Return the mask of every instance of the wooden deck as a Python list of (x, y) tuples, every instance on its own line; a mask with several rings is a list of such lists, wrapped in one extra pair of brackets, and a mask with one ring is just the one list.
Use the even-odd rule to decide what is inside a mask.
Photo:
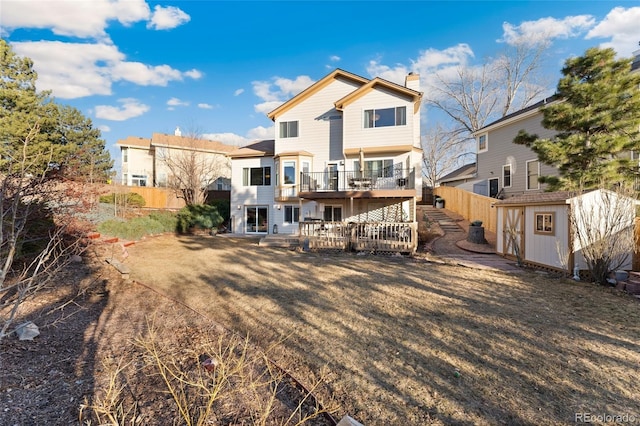
[(389, 253), (403, 253), (407, 254), (414, 253), (417, 249), (417, 223), (409, 222), (394, 223), (390, 222), (374, 222), (358, 223), (314, 221), (310, 222), (301, 222), (299, 236), (301, 245), (310, 250), (332, 250), (359, 251)]

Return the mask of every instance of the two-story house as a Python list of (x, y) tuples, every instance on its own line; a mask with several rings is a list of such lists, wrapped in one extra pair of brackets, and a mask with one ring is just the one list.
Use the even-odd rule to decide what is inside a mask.
[(178, 127), (173, 135), (161, 133), (153, 133), (151, 138), (134, 137), (130, 136), (117, 142), (121, 152), (122, 184), (128, 186), (166, 187), (172, 173), (172, 163), (179, 163), (187, 155), (197, 155), (199, 164), (210, 165), (210, 170), (203, 170), (203, 180), (210, 190), (229, 191), (231, 186), (230, 181), (231, 175), (230, 160), (227, 154), (238, 148), (220, 142), (182, 136)]
[(456, 184), (459, 188), (490, 197), (505, 198), (516, 195), (544, 192), (546, 186), (538, 181), (539, 176), (557, 176), (558, 172), (555, 167), (544, 164), (539, 161), (537, 155), (529, 148), (523, 145), (518, 145), (513, 142), (519, 131), (523, 129), (532, 134), (536, 134), (543, 138), (555, 136), (555, 130), (545, 129), (542, 125), (543, 116), (541, 108), (553, 102), (560, 102), (554, 97), (550, 97), (495, 121), (485, 126), (474, 133), (477, 154), (475, 176), (473, 180)]
[(258, 142), (232, 152), (232, 185), (231, 200), (233, 221), (232, 230), (236, 233), (299, 233), (300, 222), (362, 223), (415, 222), (415, 205), (422, 195), (420, 128), (420, 110), (422, 94), (419, 90), (419, 75), (407, 75), (404, 86), (379, 78), (370, 79), (337, 69), (269, 113), (268, 117), (275, 122), (275, 140)]

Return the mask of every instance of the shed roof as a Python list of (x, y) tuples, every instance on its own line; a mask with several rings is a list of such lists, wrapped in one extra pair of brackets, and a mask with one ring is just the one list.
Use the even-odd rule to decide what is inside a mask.
[[(574, 198), (580, 194), (575, 191), (558, 191), (554, 192), (544, 192), (532, 194), (527, 194), (515, 196), (497, 201), (494, 205), (498, 206), (507, 205), (540, 205), (563, 204), (567, 204), (567, 200)], [(584, 191), (583, 194), (591, 191)]]

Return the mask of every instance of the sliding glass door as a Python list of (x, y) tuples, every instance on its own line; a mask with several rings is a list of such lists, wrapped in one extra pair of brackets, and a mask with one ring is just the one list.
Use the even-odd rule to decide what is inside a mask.
[(252, 206), (248, 207), (245, 207), (245, 216), (246, 218), (245, 233), (267, 233), (269, 228), (268, 217), (268, 207), (264, 206)]

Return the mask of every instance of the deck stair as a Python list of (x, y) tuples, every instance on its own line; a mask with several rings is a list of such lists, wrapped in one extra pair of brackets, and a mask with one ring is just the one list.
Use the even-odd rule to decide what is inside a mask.
[(259, 246), (264, 247), (273, 247), (288, 248), (293, 249), (300, 246), (299, 235), (285, 234), (270, 234), (260, 239)]
[(629, 272), (629, 278), (625, 282), (625, 290), (630, 294), (636, 295), (636, 296), (640, 295), (640, 272), (631, 271), (633, 272)]

